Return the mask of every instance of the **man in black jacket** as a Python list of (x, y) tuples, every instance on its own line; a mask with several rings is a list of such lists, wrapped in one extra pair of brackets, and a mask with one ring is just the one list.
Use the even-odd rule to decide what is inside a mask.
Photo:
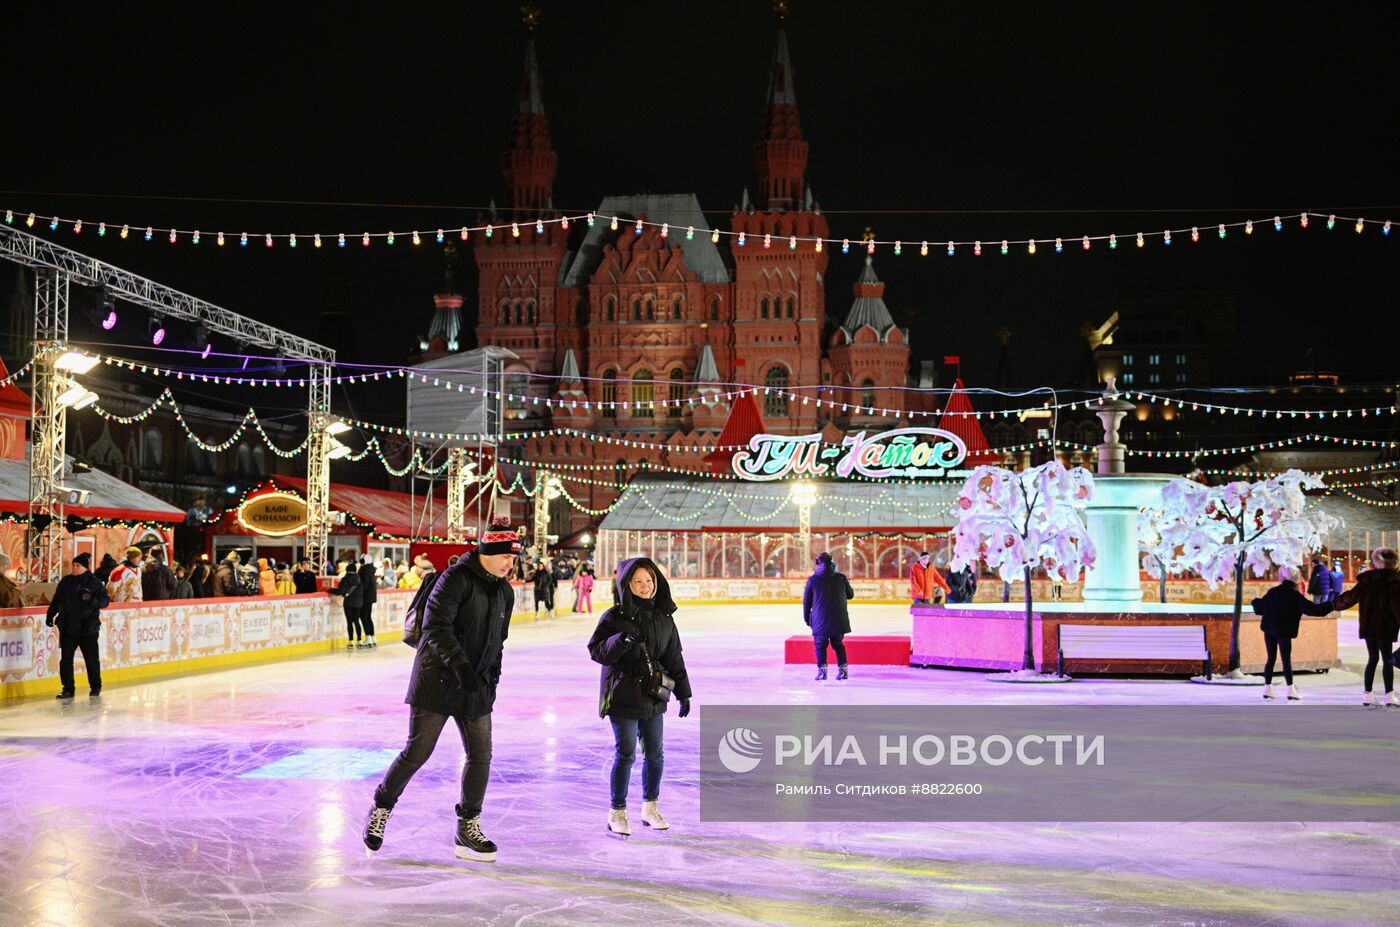
[(165, 562), (163, 549), (158, 546), (151, 549), (149, 560), (142, 571), (141, 579), (142, 591), (142, 600), (148, 602), (174, 599), (177, 582), (173, 572)]
[(90, 554), (82, 553), (73, 559), (71, 573), (60, 580), (47, 610), (46, 626), (58, 626), (60, 641), (60, 657), (59, 672), (62, 689), (57, 698), (61, 700), (73, 700), (75, 687), (73, 661), (75, 651), (81, 649), (85, 662), (90, 688), (90, 697), (99, 697), (102, 687), (99, 657), (100, 610), (109, 605), (109, 598), (104, 585), (90, 572)]
[(501, 673), (502, 657), (515, 597), (507, 579), (521, 546), (518, 534), (510, 529), (506, 518), (496, 519), (477, 549), (445, 570), (428, 596), (423, 627), (405, 701), (411, 706), (408, 741), (378, 786), (364, 832), (364, 843), (370, 852), (380, 849), (389, 815), (410, 779), (429, 758), (448, 719), (454, 720), (468, 754), (461, 781), (455, 849), (458, 858), (493, 861), (498, 847), (481, 832), (480, 816), (488, 780), (492, 748), (491, 714)]
[(816, 568), (804, 587), (803, 606), (804, 619), (813, 634), (817, 670), (816, 681), (824, 681), (827, 677), (827, 653), (828, 641), (836, 653), (838, 664), (838, 680), (846, 680), (848, 675), (847, 657), (843, 642), (844, 635), (850, 632), (847, 601), (854, 598), (854, 592), (847, 578), (837, 571), (829, 553), (823, 551), (816, 559)]

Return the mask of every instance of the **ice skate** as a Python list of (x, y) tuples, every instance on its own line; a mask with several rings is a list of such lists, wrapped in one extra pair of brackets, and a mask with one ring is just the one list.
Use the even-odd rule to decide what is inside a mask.
[(643, 825), (659, 831), (669, 829), (669, 824), (660, 812), (656, 801), (646, 801), (643, 805), (642, 821)]
[(1386, 708), (1393, 708), (1400, 707), (1400, 698), (1394, 691), (1386, 694), (1386, 698), (1384, 704)]
[(100, 698), (102, 690), (99, 688), (95, 689), (91, 689), (89, 695), (90, 699)]
[(1296, 684), (1290, 684), (1288, 687), (1288, 700), (1293, 701), (1298, 701), (1302, 699), (1298, 691)]
[(1373, 693), (1367, 690), (1363, 695), (1363, 699), (1362, 703), (1363, 707), (1371, 708), (1380, 707), (1379, 703), (1377, 702)]
[(71, 700), (75, 698), (75, 692), (72, 690), (63, 690), (55, 696), (56, 699), (62, 701)]
[(376, 806), (371, 811), (368, 817), (363, 836), (363, 840), (369, 855), (381, 848), (386, 828), (392, 809)]
[(631, 836), (631, 829), (625, 809), (610, 809), (608, 819), (608, 831), (613, 835), (625, 839)]
[(848, 679), (848, 670), (847, 666), (843, 664), (838, 666), (837, 681), (843, 681)]
[(824, 666), (819, 666), (815, 677), (815, 681), (825, 681), (827, 678), (827, 668)]
[(479, 861), (496, 861), (497, 845), (485, 837), (480, 825), (479, 815), (468, 819), (459, 819), (457, 829), (455, 853), (458, 858)]
[(1267, 700), (1274, 700), (1275, 696), (1272, 684), (1266, 684), (1263, 691), (1263, 698)]

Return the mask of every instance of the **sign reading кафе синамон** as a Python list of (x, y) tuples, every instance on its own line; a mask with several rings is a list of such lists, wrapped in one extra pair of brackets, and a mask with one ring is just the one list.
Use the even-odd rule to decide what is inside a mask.
[(305, 529), (307, 518), (305, 502), (299, 496), (283, 492), (270, 492), (248, 498), (237, 510), (237, 520), (240, 525), (251, 532), (264, 536), (279, 537), (295, 534)]
[(870, 436), (864, 431), (844, 437), (840, 446), (825, 443), (820, 433), (798, 436), (759, 434), (751, 439), (748, 447), (734, 453), (731, 466), (738, 477), (753, 481), (769, 481), (790, 477), (858, 476), (874, 479), (891, 477), (920, 478), (943, 477), (966, 458), (967, 448), (961, 438), (950, 432), (934, 428), (905, 428), (886, 431)]

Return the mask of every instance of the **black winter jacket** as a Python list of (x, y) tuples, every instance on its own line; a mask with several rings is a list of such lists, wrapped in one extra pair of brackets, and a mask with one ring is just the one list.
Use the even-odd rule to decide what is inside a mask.
[(363, 604), (363, 590), (360, 576), (355, 570), (348, 569), (333, 592), (338, 595), (343, 597), (343, 608), (348, 609), (359, 609)]
[(854, 592), (847, 578), (837, 570), (830, 561), (821, 561), (806, 583), (803, 598), (803, 614), (805, 622), (810, 626), (814, 637), (830, 638), (850, 633), (850, 626), (847, 601), (854, 598)]
[[(663, 670), (675, 680), (674, 697), (679, 700), (691, 699), (692, 693), (682, 652), (681, 640), (673, 618), (676, 609), (667, 580), (649, 558), (634, 558), (620, 563), (613, 590), (615, 604), (603, 613), (587, 647), (591, 658), (601, 666), (599, 715), (644, 720), (665, 712), (667, 704), (652, 697), (648, 691), (647, 653), (654, 668)], [(657, 589), (650, 603), (636, 598), (629, 589), (632, 574), (641, 566), (647, 566), (656, 578)], [(627, 644), (624, 639), (630, 634), (637, 643)]]
[(1305, 614), (1318, 617), (1325, 616), (1331, 612), (1331, 602), (1314, 603), (1301, 593), (1293, 581), (1284, 581), (1267, 591), (1265, 595), (1252, 600), (1253, 610), (1260, 615), (1260, 627), (1262, 631), (1277, 638), (1295, 639), (1299, 632), (1301, 616)]
[(298, 568), (291, 573), (296, 594), (317, 593), (317, 574), (311, 570), (305, 570)]
[(361, 604), (366, 606), (373, 605), (377, 600), (377, 569), (371, 560), (361, 565), (359, 569), (359, 576), (362, 593), (362, 599)]
[(104, 585), (90, 571), (75, 575), (71, 574), (61, 577), (47, 611), (47, 619), (53, 619), (62, 634), (83, 637), (97, 635), (100, 631), (100, 610), (110, 605), (109, 598)]
[[(474, 552), (451, 566), (438, 578), (427, 600), (422, 636), (416, 654), (405, 702), (415, 707), (441, 714), (474, 718), (491, 713), (502, 669), (503, 650), (514, 605), (514, 591), (508, 582), (488, 574), (481, 568)], [(459, 675), (466, 675), (470, 688), (464, 689)]]
[(1392, 569), (1373, 569), (1357, 574), (1355, 585), (1338, 596), (1331, 602), (1334, 609), (1341, 611), (1359, 605), (1358, 637), (1362, 639), (1394, 643), (1400, 635), (1400, 573)]
[(158, 561), (147, 566), (142, 572), (141, 576), (142, 596), (144, 601), (160, 601), (174, 599), (177, 581), (173, 571), (162, 561)]

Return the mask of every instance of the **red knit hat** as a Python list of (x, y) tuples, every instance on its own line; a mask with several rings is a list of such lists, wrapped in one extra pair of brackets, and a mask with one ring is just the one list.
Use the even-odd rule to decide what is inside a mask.
[(510, 527), (510, 520), (508, 516), (498, 516), (492, 519), (491, 526), (483, 536), (477, 549), (480, 554), (486, 555), (509, 554), (519, 554), (522, 548), (522, 544), (519, 534)]

